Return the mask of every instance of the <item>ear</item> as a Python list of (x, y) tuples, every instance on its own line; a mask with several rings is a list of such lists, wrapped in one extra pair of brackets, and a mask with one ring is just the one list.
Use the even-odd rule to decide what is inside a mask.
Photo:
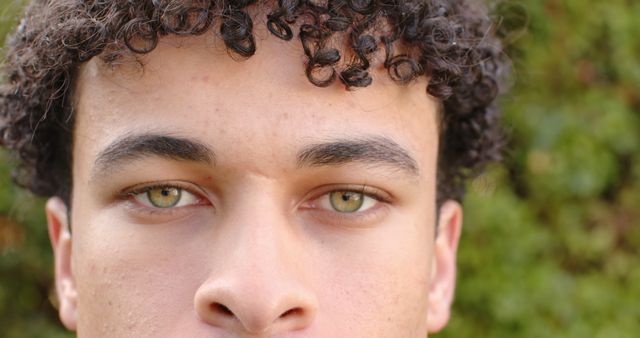
[(76, 330), (77, 318), (76, 303), (77, 293), (72, 268), (72, 242), (67, 215), (67, 208), (64, 202), (58, 197), (52, 197), (47, 201), (45, 209), (47, 218), (49, 235), (54, 255), (55, 265), (55, 276), (56, 292), (59, 302), (59, 315), (62, 322), (67, 329)]
[(442, 205), (439, 212), (438, 229), (434, 245), (434, 249), (429, 294), (429, 307), (427, 320), (428, 330), (431, 334), (439, 331), (445, 327), (449, 320), (455, 290), (456, 272), (456, 256), (462, 225), (462, 209), (459, 203), (451, 200), (449, 200)]

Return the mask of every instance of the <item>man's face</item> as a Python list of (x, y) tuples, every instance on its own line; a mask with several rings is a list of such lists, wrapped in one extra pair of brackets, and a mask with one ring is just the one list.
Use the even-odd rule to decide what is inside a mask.
[(402, 87), (392, 82), (382, 70), (373, 70), (374, 84), (352, 92), (337, 83), (329, 88), (316, 88), (304, 76), (302, 54), (297, 45), (266, 36), (258, 41), (258, 54), (243, 62), (233, 61), (213, 38), (164, 39), (156, 50), (143, 58), (144, 67), (131, 63), (108, 68), (95, 58), (80, 69), (75, 93), (76, 113), (73, 153), (73, 194), (69, 234), (64, 206), (55, 198), (48, 203), (49, 228), (56, 255), (56, 275), (61, 317), (67, 328), (76, 329), (81, 337), (422, 337), (446, 324), (455, 279), (454, 260), (460, 221), (459, 205), (448, 202), (441, 212), (439, 238), (434, 238), (438, 215), (435, 206), (438, 137), (436, 101), (425, 94), (426, 80)]

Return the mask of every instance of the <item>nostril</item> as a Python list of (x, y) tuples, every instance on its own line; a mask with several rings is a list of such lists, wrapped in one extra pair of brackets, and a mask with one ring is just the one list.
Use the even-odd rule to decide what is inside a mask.
[(210, 303), (211, 310), (222, 315), (227, 316), (234, 316), (233, 312), (226, 306), (222, 304), (218, 303), (212, 303), (211, 305)]
[(296, 308), (290, 309), (280, 315), (280, 319), (284, 319), (288, 317), (294, 317), (300, 315), (302, 315), (304, 311), (302, 308), (298, 307)]

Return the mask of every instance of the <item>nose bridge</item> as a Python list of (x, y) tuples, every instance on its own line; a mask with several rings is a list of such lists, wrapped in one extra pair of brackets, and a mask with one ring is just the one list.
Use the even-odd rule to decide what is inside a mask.
[(296, 265), (294, 257), (295, 253), (299, 248), (300, 240), (295, 224), (291, 224), (291, 219), (283, 206), (283, 202), (279, 201), (277, 194), (267, 189), (255, 189), (237, 197), (237, 201), (227, 214), (225, 227), (229, 229), (227, 239), (230, 245), (230, 259), (238, 270), (249, 270), (256, 278), (261, 275), (286, 274), (292, 265)]
[(282, 205), (268, 190), (258, 192), (254, 191), (238, 197), (242, 202), (229, 209), (224, 221), (225, 236), (223, 245), (224, 250), (220, 251), (208, 280), (201, 286), (196, 295), (195, 304), (200, 317), (211, 324), (233, 330), (254, 333), (276, 330), (298, 329), (309, 323), (315, 313), (316, 299), (309, 285), (305, 283), (303, 247), (299, 235)]

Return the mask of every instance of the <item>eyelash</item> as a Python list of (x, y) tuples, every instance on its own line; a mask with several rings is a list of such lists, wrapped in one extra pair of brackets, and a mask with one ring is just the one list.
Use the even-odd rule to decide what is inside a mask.
[(387, 194), (376, 188), (371, 187), (366, 185), (332, 185), (325, 187), (319, 192), (314, 195), (317, 196), (311, 200), (317, 200), (322, 197), (333, 192), (352, 192), (362, 194), (367, 197), (372, 198), (380, 202), (390, 203), (391, 197)]
[[(302, 209), (312, 211), (316, 211), (314, 217), (322, 221), (338, 225), (351, 224), (366, 224), (377, 218), (385, 205), (392, 203), (392, 199), (389, 194), (379, 189), (364, 185), (330, 185), (313, 194), (311, 198), (305, 200), (302, 205)], [(142, 184), (124, 190), (120, 195), (122, 200), (128, 200), (131, 207), (137, 212), (146, 213), (147, 215), (170, 216), (195, 206), (211, 205), (210, 201), (204, 197), (205, 193), (199, 189), (194, 188), (192, 185), (181, 182), (158, 182), (156, 183)], [(154, 189), (166, 189), (168, 188), (179, 189), (195, 196), (199, 202), (195, 204), (177, 207), (162, 208), (144, 205), (140, 201), (136, 201), (136, 196), (145, 194)], [(318, 207), (320, 200), (333, 192), (352, 192), (363, 194), (366, 198), (370, 198), (374, 200), (375, 205), (362, 211), (344, 212)]]

